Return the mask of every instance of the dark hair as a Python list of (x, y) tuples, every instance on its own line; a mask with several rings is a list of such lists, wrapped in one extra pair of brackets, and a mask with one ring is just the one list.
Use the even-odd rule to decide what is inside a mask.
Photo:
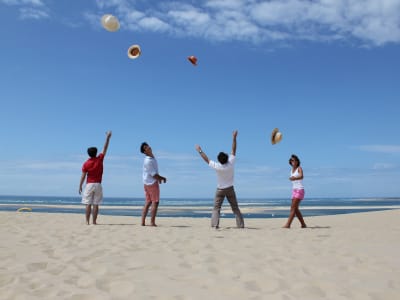
[(95, 147), (91, 147), (87, 149), (87, 154), (88, 152), (89, 157), (93, 158), (96, 157), (98, 149)]
[(297, 155), (293, 154), (292, 153), (290, 160), (289, 158), (289, 163), (291, 166), (291, 160), (293, 159), (298, 162), (298, 166), (300, 166), (301, 163), (300, 160)]
[(222, 152), (221, 151), (218, 155), (218, 161), (222, 164), (226, 164), (228, 161), (228, 155), (226, 153)]
[(144, 153), (145, 149), (144, 150), (145, 146), (147, 146), (149, 145), (145, 142), (143, 142), (140, 147), (141, 154), (142, 153)]

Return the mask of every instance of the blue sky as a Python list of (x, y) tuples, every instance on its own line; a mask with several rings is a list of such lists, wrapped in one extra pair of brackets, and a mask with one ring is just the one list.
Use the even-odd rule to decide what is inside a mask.
[[(107, 130), (113, 130), (103, 178), (105, 197), (143, 197), (141, 174), (143, 156), (139, 151), (140, 142), (146, 141), (151, 145), (159, 163), (160, 172), (169, 182), (162, 186), (162, 197), (213, 197), (216, 184), (215, 174), (201, 159), (193, 147), (199, 143), (210, 158), (215, 159), (219, 151), (230, 152), (233, 129), (239, 130), (235, 187), (240, 198), (290, 198), (288, 159), (293, 152), (301, 158), (305, 176), (306, 197), (352, 197), (399, 196), (400, 132), (400, 0), (362, 1), (322, 0), (279, 0), (152, 1), (116, 0), (108, 1), (0, 0), (0, 74), (1, 124), (0, 195), (44, 195), (77, 196), (82, 163), (87, 159), (86, 150), (90, 145), (102, 148)], [(112, 14), (119, 18), (122, 27), (116, 32), (108, 32), (101, 27), (100, 19), (103, 14)], [(142, 54), (136, 61), (127, 58), (127, 50), (132, 43), (141, 45)], [(277, 126), (284, 136), (278, 145), (270, 145), (270, 132)], [(186, 59), (190, 54), (198, 57), (198, 66), (194, 67)]]

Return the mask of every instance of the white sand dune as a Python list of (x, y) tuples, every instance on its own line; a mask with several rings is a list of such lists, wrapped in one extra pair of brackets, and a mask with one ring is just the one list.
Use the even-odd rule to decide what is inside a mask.
[(246, 229), (234, 229), (234, 219), (221, 219), (221, 230), (211, 230), (209, 218), (158, 218), (158, 227), (141, 227), (139, 218), (119, 216), (99, 216), (99, 226), (85, 225), (84, 216), (75, 214), (59, 214), (0, 212), (0, 299), (177, 299), (255, 299), (348, 299), (377, 300), (397, 299), (400, 293), (400, 210), (385, 211), (306, 218), (309, 229), (300, 229), (296, 219), (291, 230), (281, 229), (286, 219), (246, 219)]

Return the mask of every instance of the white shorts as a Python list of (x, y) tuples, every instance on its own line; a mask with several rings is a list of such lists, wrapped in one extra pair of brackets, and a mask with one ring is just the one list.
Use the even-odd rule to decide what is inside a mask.
[(101, 183), (87, 183), (85, 187), (82, 197), (82, 203), (88, 205), (98, 205), (102, 202), (103, 198), (103, 194), (102, 187)]

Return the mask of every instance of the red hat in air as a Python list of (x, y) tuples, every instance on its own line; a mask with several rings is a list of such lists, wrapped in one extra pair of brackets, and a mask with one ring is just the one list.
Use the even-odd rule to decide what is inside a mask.
[(197, 66), (197, 58), (194, 56), (189, 56), (188, 59), (193, 65)]

